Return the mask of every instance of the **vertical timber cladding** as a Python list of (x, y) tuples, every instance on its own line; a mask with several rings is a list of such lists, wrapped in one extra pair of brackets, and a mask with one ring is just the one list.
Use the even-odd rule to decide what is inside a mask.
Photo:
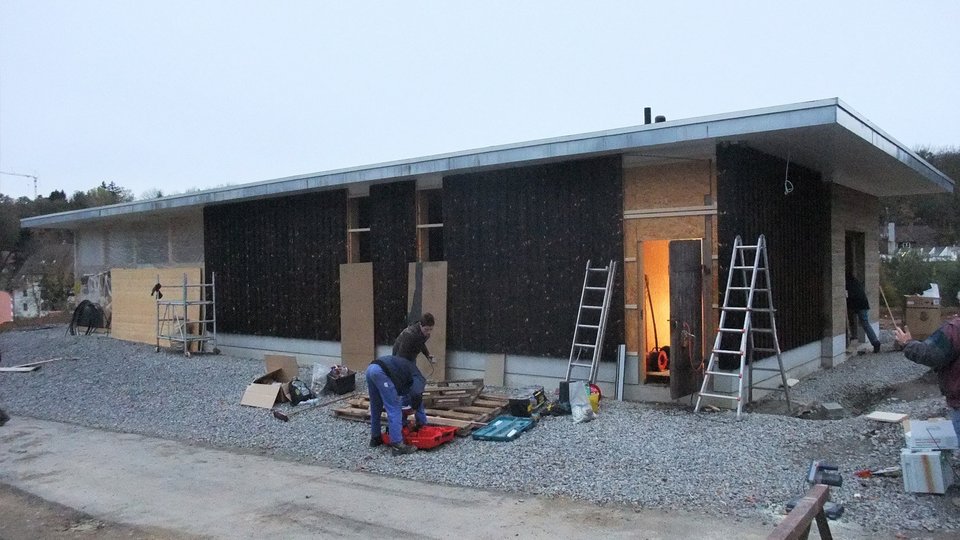
[(397, 336), (407, 326), (407, 293), (408, 263), (416, 261), (416, 181), (410, 181), (370, 186), (370, 226), (371, 256), (373, 271), (375, 342), (381, 345), (392, 345)]
[(218, 332), (338, 341), (340, 337), (340, 264), (346, 263), (346, 191), (340, 190), (266, 199), (204, 208), (204, 244), (206, 273), (216, 272)]
[[(561, 357), (569, 356), (587, 259), (597, 266), (622, 260), (622, 170), (619, 156), (445, 177), (443, 193), (444, 245), (448, 268), (448, 350)], [(619, 267), (607, 329), (603, 359), (615, 359), (616, 344), (623, 343), (623, 271)]]
[[(720, 144), (717, 149), (718, 189), (718, 227), (720, 278), (719, 302), (722, 302), (734, 238), (739, 234), (746, 244), (754, 244), (761, 233), (767, 240), (774, 303), (777, 310), (777, 330), (781, 349), (786, 350), (819, 340), (823, 330), (823, 290), (825, 259), (830, 253), (829, 234), (831, 217), (828, 186), (818, 172), (780, 159), (742, 145)], [(725, 369), (732, 369), (731, 360), (720, 364)]]

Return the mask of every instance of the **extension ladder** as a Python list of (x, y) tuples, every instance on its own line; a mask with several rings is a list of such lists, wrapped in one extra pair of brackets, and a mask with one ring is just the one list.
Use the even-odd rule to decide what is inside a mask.
[[(576, 379), (594, 383), (597, 375), (614, 285), (616, 264), (612, 259), (606, 267), (592, 268), (588, 259), (585, 273), (574, 334), (565, 379), (571, 382), (574, 369), (579, 369), (579, 374), (588, 369), (586, 377), (576, 377)], [(603, 279), (603, 286), (599, 284)]]
[[(764, 235), (760, 235), (756, 245), (744, 245), (739, 235), (735, 239), (732, 252), (723, 304), (715, 341), (695, 407), (695, 413), (700, 410), (703, 397), (732, 400), (736, 402), (738, 420), (742, 412), (744, 387), (743, 379), (745, 367), (749, 365), (749, 380), (747, 402), (752, 401), (754, 388), (770, 391), (783, 391), (788, 409), (791, 408), (789, 390), (783, 365), (776, 327), (776, 312), (773, 303), (766, 241)], [(780, 372), (781, 385), (775, 388), (759, 386), (755, 381), (754, 371)], [(737, 378), (737, 392), (723, 393), (710, 386), (715, 377)], [(718, 370), (720, 355), (739, 356), (739, 370), (735, 372)], [(757, 353), (771, 353), (776, 355), (778, 368), (766, 367), (755, 367)], [(724, 335), (739, 335), (739, 350), (722, 349)], [(765, 336), (763, 346), (757, 346), (755, 337), (759, 335)], [(738, 327), (736, 321), (742, 315), (742, 324)]]

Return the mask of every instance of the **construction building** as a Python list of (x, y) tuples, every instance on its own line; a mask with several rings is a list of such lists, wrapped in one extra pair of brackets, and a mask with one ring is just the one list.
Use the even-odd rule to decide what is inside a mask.
[[(176, 295), (185, 273), (191, 283), (215, 281), (217, 344), (222, 351), (259, 358), (265, 353), (292, 353), (302, 362), (343, 363), (362, 370), (377, 353), (386, 353), (408, 321), (429, 310), (438, 320), (428, 346), (438, 360), (433, 379), (485, 378), (488, 384), (557, 386), (567, 367), (586, 263), (618, 265), (599, 383), (612, 396), (618, 375), (617, 345), (626, 344), (621, 382), (623, 399), (666, 402), (698, 391), (703, 363), (713, 345), (733, 239), (766, 236), (783, 361), (795, 378), (842, 361), (846, 350), (845, 269), (864, 277), (875, 321), (878, 317), (878, 197), (953, 191), (955, 182), (837, 98), (691, 119), (649, 121), (644, 125), (271, 180), (250, 184), (24, 219), (23, 227), (74, 230), (76, 276), (90, 280), (112, 308), (113, 337), (154, 343), (157, 311), (151, 288), (159, 281), (167, 295)], [(658, 367), (647, 360), (649, 351), (669, 346), (669, 364)]]

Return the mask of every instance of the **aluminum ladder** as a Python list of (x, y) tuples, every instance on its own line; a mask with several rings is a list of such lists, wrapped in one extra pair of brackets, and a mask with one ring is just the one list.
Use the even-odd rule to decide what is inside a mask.
[[(616, 262), (612, 259), (606, 267), (592, 268), (589, 259), (586, 265), (585, 274), (565, 380), (586, 380), (591, 383), (595, 383), (599, 365), (614, 286), (616, 269)], [(587, 369), (587, 376), (573, 377), (575, 368), (580, 375)], [(603, 286), (599, 284), (603, 279)]]
[[(732, 400), (737, 404), (737, 420), (741, 416), (743, 405), (744, 384), (743, 380), (745, 368), (749, 365), (749, 380), (747, 402), (753, 401), (753, 388), (769, 391), (783, 391), (788, 409), (792, 409), (790, 404), (789, 391), (783, 364), (776, 326), (776, 310), (773, 303), (766, 241), (764, 235), (760, 235), (756, 245), (744, 245), (739, 235), (735, 238), (732, 252), (723, 304), (715, 341), (694, 410), (699, 412), (703, 397)], [(775, 388), (759, 386), (755, 381), (754, 372), (779, 372), (781, 385)], [(718, 391), (710, 385), (715, 377), (737, 378), (737, 391), (726, 393)], [(721, 355), (739, 356), (739, 370), (735, 372), (719, 370), (718, 366)], [(778, 367), (755, 367), (758, 353), (776, 354)], [(723, 337), (728, 334), (740, 336), (739, 350), (722, 349)], [(758, 334), (764, 336), (762, 346), (757, 346), (755, 338)], [(736, 327), (736, 320), (742, 315), (742, 325)]]

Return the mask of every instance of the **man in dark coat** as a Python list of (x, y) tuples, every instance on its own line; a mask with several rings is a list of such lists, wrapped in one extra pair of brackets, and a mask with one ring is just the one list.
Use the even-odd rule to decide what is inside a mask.
[(416, 411), (414, 429), (418, 429), (427, 422), (422, 396), (426, 383), (425, 379), (415, 364), (402, 357), (389, 355), (375, 359), (365, 371), (370, 403), (371, 433), (370, 447), (376, 447), (383, 444), (381, 429), (381, 414), (385, 409), (388, 417), (388, 432), (394, 456), (414, 452), (417, 448), (405, 444), (402, 433), (403, 421), (403, 398), (407, 398), (412, 408)]
[(856, 328), (858, 320), (863, 329), (867, 338), (873, 346), (873, 353), (880, 353), (880, 342), (875, 333), (869, 321), (869, 314), (870, 306), (863, 287), (853, 274), (848, 271), (846, 275), (847, 308), (850, 327), (851, 332), (856, 336)]
[(420, 320), (412, 324), (402, 331), (395, 341), (392, 352), (393, 356), (398, 356), (406, 358), (412, 363), (416, 363), (417, 356), (422, 352), (432, 364), (434, 360), (433, 357), (429, 352), (425, 344), (426, 340), (429, 338), (435, 323), (434, 316), (430, 313), (424, 313)]

